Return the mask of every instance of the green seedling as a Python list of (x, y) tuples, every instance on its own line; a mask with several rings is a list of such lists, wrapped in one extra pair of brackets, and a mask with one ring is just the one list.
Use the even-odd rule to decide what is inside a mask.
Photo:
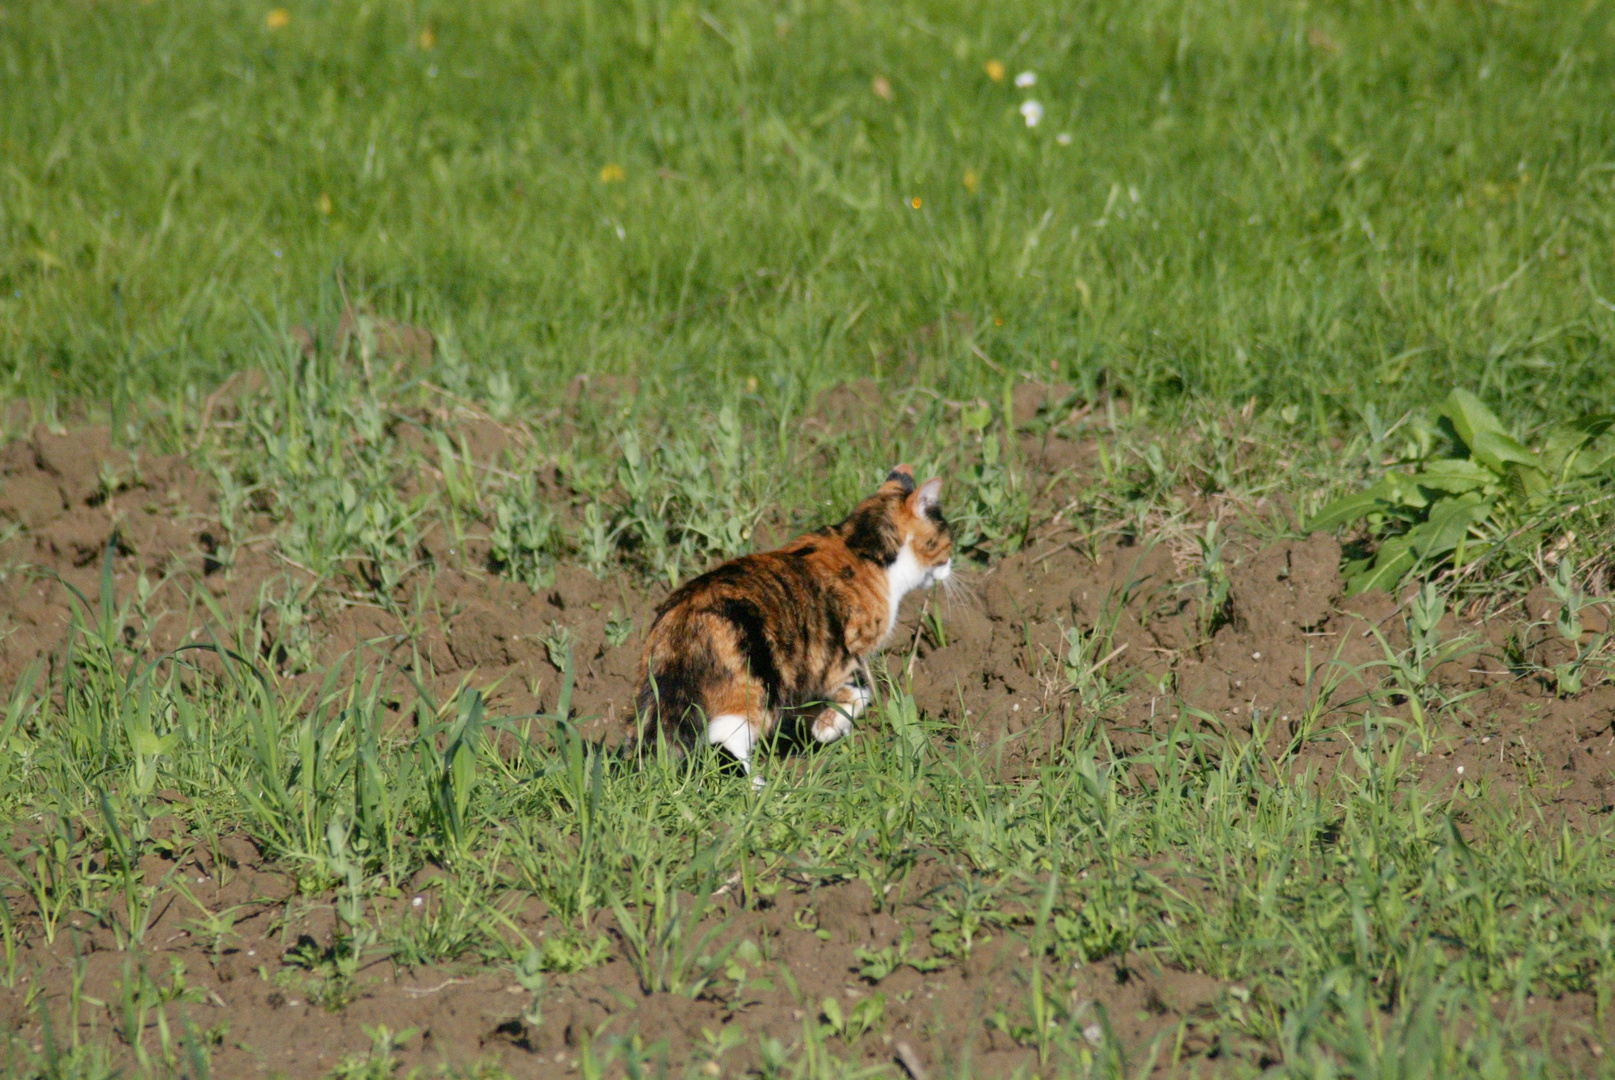
[(1050, 874), (1036, 914), (1030, 950), (1031, 970), (1028, 998), (1028, 1013), (1031, 1024), (1029, 1033), (1009, 1032), (1018, 1041), (1024, 1041), (1028, 1033), (1037, 1049), (1040, 1068), (1047, 1065), (1054, 1038), (1067, 1013), (1057, 995), (1051, 995), (1047, 990), (1043, 968), (1043, 957), (1049, 946), (1050, 923), (1059, 890), (1059, 873)]
[(615, 554), (617, 538), (621, 530), (610, 525), (600, 504), (596, 502), (589, 502), (584, 508), (582, 525), (578, 539), (579, 555), (586, 567), (597, 577), (603, 577)]
[(1196, 448), (1201, 459), (1192, 466), (1199, 475), (1197, 486), (1204, 496), (1227, 492), (1235, 487), (1235, 474), (1239, 471), (1237, 460), (1239, 447), (1238, 441), (1229, 434), (1224, 423), (1214, 419), (1202, 418), (1196, 421), (1198, 440)]
[(605, 934), (598, 934), (591, 940), (584, 936), (564, 932), (556, 936), (543, 938), (539, 946), (542, 970), (564, 974), (572, 974), (594, 968), (605, 962), (610, 957), (610, 940)]
[(535, 1027), (542, 1025), (542, 997), (546, 987), (546, 981), (543, 973), (545, 969), (545, 957), (539, 948), (530, 947), (515, 964), (514, 973), (519, 985), (531, 995), (531, 1000), (522, 1013), (522, 1018), (526, 1023)]
[(932, 920), (931, 945), (938, 954), (965, 961), (979, 942), (991, 939), (990, 929), (1007, 925), (1007, 917), (994, 906), (995, 891), (972, 878), (965, 878), (937, 898), (939, 910)]
[(1288, 721), (1291, 740), (1284, 756), (1293, 756), (1321, 734), (1324, 718), (1334, 711), (1345, 707), (1352, 702), (1335, 702), (1335, 696), (1348, 679), (1361, 676), (1361, 671), (1345, 663), (1340, 658), (1346, 644), (1342, 641), (1336, 648), (1335, 655), (1322, 665), (1315, 665), (1309, 644), (1304, 661), (1304, 704), (1298, 713)]
[(723, 975), (735, 984), (725, 1005), (731, 1012), (741, 1010), (756, 1002), (751, 994), (773, 990), (775, 984), (767, 977), (757, 978), (753, 975), (764, 968), (767, 958), (754, 939), (746, 938), (740, 941), (724, 965)]
[(0, 974), (0, 979), (8, 989), (15, 989), (18, 967), (18, 955), (20, 942), (17, 923), (9, 903), (3, 894), (0, 894), (0, 945), (4, 950), (4, 967)]
[(117, 1010), (113, 1013), (114, 1025), (119, 1036), (130, 1049), (143, 1069), (150, 1070), (154, 1063), (144, 1043), (148, 1017), (154, 1017), (158, 1031), (161, 1060), (171, 1068), (178, 1064), (174, 1051), (165, 1006), (176, 1001), (200, 1001), (200, 995), (190, 990), (185, 983), (183, 963), (175, 958), (171, 966), (170, 983), (165, 987), (154, 982), (148, 974), (144, 961), (127, 956), (122, 963), (122, 979), (113, 983), (117, 996)]
[(1203, 532), (1197, 539), (1201, 561), (1201, 591), (1198, 623), (1202, 639), (1208, 640), (1214, 637), (1217, 631), (1232, 618), (1231, 582), (1222, 554), (1226, 539), (1218, 536), (1217, 521), (1208, 521)]
[(1105, 608), (1091, 629), (1085, 631), (1078, 625), (1064, 630), (1065, 650), (1060, 658), (1066, 685), (1076, 696), (1081, 709), (1087, 715), (1099, 715), (1114, 707), (1124, 696), (1125, 677), (1114, 677), (1110, 671), (1110, 664), (1121, 655), (1126, 646), (1114, 646), (1115, 629), (1123, 606), (1108, 600)]
[(480, 954), (485, 958), (504, 955), (505, 949), (497, 936), (508, 923), (508, 917), (484, 899), (485, 886), (469, 875), (446, 878), (436, 904), (422, 905), (426, 910), (410, 909), (401, 917), (378, 929), (381, 944), (385, 944), (395, 964), (416, 967), (455, 961), (470, 954)]
[(260, 586), (259, 601), (260, 620), (267, 614), (273, 617), (273, 632), (266, 631), (268, 657), (277, 669), (286, 674), (299, 674), (313, 667), (315, 658), (313, 625), (315, 614), (308, 603), (314, 589), (302, 587), (289, 575), (280, 582), (278, 589), (268, 582)]
[(543, 642), (548, 659), (559, 670), (566, 668), (570, 664), (576, 636), (571, 628), (558, 622), (552, 622), (549, 634), (544, 637)]
[(496, 570), (535, 589), (544, 588), (552, 583), (555, 560), (565, 549), (564, 537), (553, 512), (540, 498), (531, 477), (521, 477), (503, 490), (494, 502), (493, 527), (490, 536), (491, 560)]
[(339, 942), (333, 946), (336, 957), (338, 975), (350, 984), (356, 978), (367, 949), (376, 943), (378, 933), (373, 922), (366, 916), (364, 882), (360, 864), (351, 847), (352, 827), (350, 822), (342, 818), (332, 818), (327, 827), (327, 840), (331, 868), (341, 877), (335, 907), (338, 918)]
[(877, 992), (859, 1000), (846, 1010), (835, 997), (825, 997), (821, 1004), (821, 1017), (824, 1022), (823, 1029), (826, 1033), (838, 1037), (844, 1042), (851, 1045), (879, 1027), (884, 1019), (886, 998), (883, 993)]
[(860, 962), (859, 976), (872, 983), (879, 983), (902, 967), (907, 966), (920, 973), (927, 973), (945, 967), (948, 960), (937, 958), (919, 958), (911, 955), (914, 938), (913, 930), (905, 926), (901, 931), (899, 944), (895, 947), (889, 945), (877, 950), (860, 947), (855, 950), (855, 957)]
[(38, 660), (25, 665), (9, 692), (9, 700), (5, 701), (4, 713), (0, 717), (0, 781), (9, 785), (20, 780), (18, 773), (32, 742), (27, 736), (25, 729), (44, 705), (35, 694), (43, 666)]
[(429, 781), (426, 822), (436, 837), (445, 859), (452, 860), (466, 856), (477, 827), (472, 818), (473, 801), (476, 795), (487, 725), (484, 714), (484, 700), (480, 692), (473, 690), (458, 694), (455, 720), (422, 727), (415, 744), (420, 771)]
[(203, 905), (182, 876), (176, 875), (167, 884), (199, 912), (198, 917), (185, 924), (192, 938), (203, 943), (212, 955), (215, 965), (219, 963), (226, 944), (231, 939), (237, 936), (234, 930), (239, 912), (251, 906), (247, 904), (232, 905), (215, 912)]
[(499, 369), (488, 374), (484, 381), (486, 392), (485, 398), (490, 415), (497, 420), (505, 420), (510, 418), (516, 410), (518, 397), (517, 385), (507, 370)]
[(719, 1063), (723, 1056), (746, 1042), (747, 1036), (744, 1026), (738, 1023), (732, 1023), (721, 1026), (716, 1033), (705, 1027), (701, 1028), (701, 1042), (695, 1049), (696, 1055), (704, 1060), (702, 1071), (710, 1074), (712, 1067), (720, 1068)]
[(351, 847), (352, 825), (345, 818), (335, 817), (327, 824), (326, 863), (339, 876), (335, 906), (337, 918), (330, 944), (324, 947), (305, 934), (284, 956), (289, 967), (302, 969), (315, 978), (303, 987), (310, 1000), (333, 1012), (342, 1010), (358, 996), (358, 975), (368, 950), (379, 940), (379, 930), (365, 912), (365, 891), (360, 869)]
[(1608, 598), (1590, 598), (1581, 588), (1573, 556), (1566, 555), (1559, 563), (1554, 574), (1547, 579), (1547, 585), (1561, 606), (1554, 626), (1561, 639), (1573, 652), (1573, 657), (1554, 666), (1552, 672), (1555, 688), (1562, 697), (1574, 696), (1582, 691), (1587, 670), (1598, 663), (1611, 636), (1608, 629), (1583, 642), (1584, 631), (1581, 612), (1595, 603), (1608, 603)]
[(365, 1025), (362, 1029), (372, 1042), (368, 1054), (348, 1056), (330, 1075), (335, 1080), (391, 1080), (403, 1063), (396, 1060), (396, 1055), (408, 1041), (418, 1035), (418, 1029), (408, 1028), (394, 1033), (384, 1023), (373, 1026)]
[(1445, 601), (1433, 583), (1426, 583), (1408, 601), (1404, 614), (1404, 624), (1410, 645), (1402, 650), (1394, 650), (1377, 627), (1370, 628), (1385, 658), (1368, 666), (1384, 668), (1392, 690), (1407, 702), (1423, 751), (1429, 753), (1434, 735), (1431, 722), (1431, 710), (1444, 710), (1473, 695), (1468, 693), (1455, 695), (1448, 693), (1434, 681), (1434, 672), (1439, 666), (1475, 652), (1479, 647), (1472, 635), (1464, 635), (1448, 640), (1443, 639), (1439, 624), (1446, 611)]
[(604, 635), (607, 644), (613, 648), (622, 647), (633, 634), (634, 624), (631, 616), (621, 616), (614, 610), (605, 625)]
[(245, 805), (247, 825), (271, 853), (289, 859), (297, 870), (300, 891), (308, 894), (322, 889), (336, 877), (328, 857), (328, 827), (345, 800), (347, 784), (351, 776), (352, 728), (364, 721), (363, 710), (343, 706), (336, 696), (335, 680), (328, 676), (314, 706), (294, 719), (285, 715), (273, 697), (247, 712), (243, 741), (247, 767), (231, 777)]
[[(575, 825), (576, 846), (565, 859), (556, 859), (554, 853), (569, 847), (568, 835), (541, 821), (521, 822), (513, 846), (513, 858), (528, 887), (548, 902), (569, 924), (583, 924), (601, 902), (601, 819), (604, 795), (606, 759), (597, 746), (588, 743), (563, 712), (556, 728), (557, 754), (547, 762), (546, 775), (553, 782), (559, 813)], [(568, 697), (567, 684), (563, 684), (562, 702)]]
[(46, 830), (20, 853), (8, 847), (0, 848), (29, 896), (40, 920), (47, 944), (53, 944), (67, 914), (75, 908), (82, 909), (88, 905), (88, 871), (85, 865), (89, 844), (84, 840), (75, 838), (67, 822), (59, 816), (52, 816)]
[(971, 414), (967, 409), (964, 421), (966, 440), (979, 446), (979, 458), (959, 469), (958, 494), (950, 505), (949, 512), (956, 545), (963, 550), (988, 549), (997, 554), (1010, 554), (1024, 544), (1029, 521), (1030, 501), (1018, 470), (1012, 467), (1001, 448), (998, 434), (985, 431), (991, 415)]

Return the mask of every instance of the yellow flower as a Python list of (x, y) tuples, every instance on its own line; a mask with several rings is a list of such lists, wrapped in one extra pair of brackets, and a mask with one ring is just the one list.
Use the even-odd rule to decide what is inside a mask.
[(998, 82), (1004, 79), (1006, 72), (1005, 65), (1000, 61), (995, 58), (986, 62), (985, 67), (985, 71), (988, 77), (993, 81)]
[(274, 8), (267, 14), (265, 22), (266, 27), (271, 30), (278, 30), (287, 26), (291, 20), (291, 14), (284, 8)]
[(922, 200), (919, 196), (915, 196), (910, 199), (910, 204), (913, 209), (920, 209), (922, 205)]
[(620, 164), (611, 163), (602, 167), (599, 174), (600, 182), (605, 183), (623, 182), (626, 178), (626, 172)]
[(316, 208), (320, 214), (328, 216), (333, 212), (333, 202), (328, 193), (322, 192), (317, 198), (315, 202)]
[(422, 28), (418, 35), (417, 41), (419, 48), (423, 51), (428, 51), (434, 48), (435, 44), (435, 33), (430, 26)]
[(979, 185), (979, 179), (977, 173), (972, 169), (967, 169), (964, 174), (962, 179), (963, 185), (969, 194), (975, 194)]

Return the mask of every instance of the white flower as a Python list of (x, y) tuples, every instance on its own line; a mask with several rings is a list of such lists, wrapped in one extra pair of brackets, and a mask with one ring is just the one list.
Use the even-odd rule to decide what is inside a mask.
[(1044, 110), (1040, 102), (1033, 99), (1022, 103), (1019, 110), (1029, 128), (1037, 126), (1043, 118)]
[(1062, 146), (1070, 146), (1074, 140), (1073, 135), (1068, 132), (1061, 132), (1056, 137), (1056, 142)]
[(1020, 73), (1015, 77), (1014, 84), (1017, 88), (1025, 89), (1036, 84), (1037, 80), (1037, 76), (1035, 72), (1031, 71), (1025, 71)]

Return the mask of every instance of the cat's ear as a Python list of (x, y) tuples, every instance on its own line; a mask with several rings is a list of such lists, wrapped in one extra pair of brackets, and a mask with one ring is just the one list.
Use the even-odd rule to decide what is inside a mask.
[(911, 512), (918, 516), (925, 516), (939, 506), (941, 487), (942, 483), (940, 478), (931, 478), (910, 495), (908, 500)]
[(912, 467), (906, 464), (899, 464), (892, 469), (887, 476), (883, 486), (895, 484), (903, 494), (908, 495), (915, 491), (915, 482)]

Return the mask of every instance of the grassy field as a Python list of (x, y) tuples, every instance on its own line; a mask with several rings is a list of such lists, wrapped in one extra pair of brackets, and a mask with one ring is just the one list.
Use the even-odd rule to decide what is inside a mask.
[[(7, 394), (59, 400), (200, 394), (264, 346), (263, 324), (304, 320), (331, 303), (333, 267), (356, 295), (451, 338), (440, 378), (503, 400), (536, 405), (576, 371), (635, 372), (682, 402), (732, 391), (750, 375), (778, 394), (814, 381), (868, 375), (965, 394), (994, 379), (971, 345), (1006, 367), (1045, 370), (1090, 388), (1104, 377), (1153, 407), (1205, 400), (1293, 407), (1317, 431), (1374, 406), (1389, 416), (1464, 384), (1529, 420), (1610, 403), (1612, 120), (1615, 44), (1608, 4), (1313, 4), (835, 5), (525, 5), (498, 1), (465, 5), (334, 3), (291, 7), (277, 28), (262, 4), (7, 4), (1, 30), (0, 323)], [(1029, 128), (1017, 107), (1035, 98), (1043, 120)]]
[[(309, 3), (0, 0), (0, 994), (7, 1077), (500, 1075), (854, 1077), (1249, 1075), (1389, 1077), (1611, 1075), (1615, 865), (1604, 742), (1614, 712), (1609, 594), (1615, 496), (1615, 2), (845, 2)], [(702, 566), (841, 512), (899, 459), (940, 476), (981, 610), (909, 612), (858, 738), (822, 751), (768, 755), (760, 794), (712, 761), (626, 760), (598, 744), (658, 595)], [(926, 685), (946, 659), (1032, 707), (983, 740)], [(413, 1010), (423, 987), (485, 978), (512, 1015), (481, 1024)], [(993, 582), (1058, 593), (1063, 610), (1003, 616)], [(1304, 604), (1294, 569), (1329, 611), (1293, 627), (1263, 613)], [(283, 1042), (340, 1049), (332, 1058), (269, 1059)], [(1319, 521), (1345, 546), (1302, 547)]]

